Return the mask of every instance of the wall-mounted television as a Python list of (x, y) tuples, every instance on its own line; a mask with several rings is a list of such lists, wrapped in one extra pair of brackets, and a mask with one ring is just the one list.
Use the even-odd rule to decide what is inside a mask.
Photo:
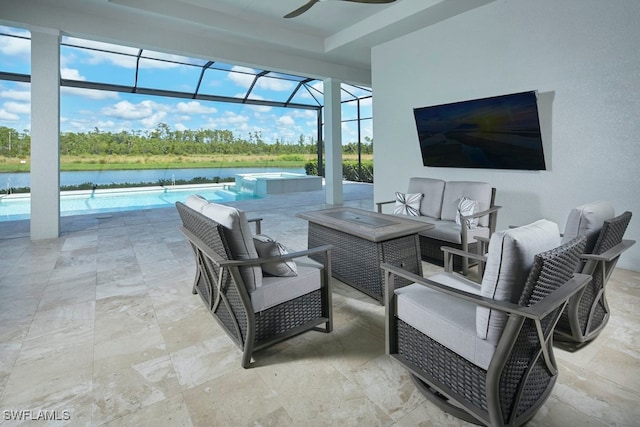
[(539, 170), (546, 170), (539, 120), (536, 91), (518, 93), (418, 108), (413, 109), (423, 162), (424, 166), (439, 167)]

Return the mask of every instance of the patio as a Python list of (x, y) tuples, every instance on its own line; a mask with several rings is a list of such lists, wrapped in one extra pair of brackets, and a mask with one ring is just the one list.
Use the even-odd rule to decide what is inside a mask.
[[(175, 208), (61, 218), (61, 238), (34, 242), (29, 239), (29, 221), (0, 222), (0, 406), (6, 421), (7, 411), (57, 411), (58, 418), (69, 415), (68, 425), (205, 425), (269, 425), (288, 426), (362, 425), (405, 426), (426, 425), (467, 425), (429, 404), (415, 388), (404, 370), (384, 354), (384, 308), (371, 298), (334, 279), (334, 331), (329, 334), (309, 332), (256, 354), (256, 366), (245, 370), (240, 367), (240, 353), (203, 306), (199, 297), (191, 294), (195, 266), (191, 249), (178, 229), (180, 221)], [(529, 425), (536, 426), (561, 425), (636, 425), (640, 414), (640, 356), (638, 349), (640, 273), (616, 269), (607, 294), (614, 314), (598, 340), (575, 354), (556, 349), (561, 372), (551, 398)], [(326, 208), (324, 191), (270, 195), (263, 199), (229, 203), (264, 219), (262, 232), (277, 239), (293, 250), (307, 247), (307, 222), (295, 216), (298, 212)], [(344, 206), (373, 210), (373, 185), (344, 183)], [(438, 267), (423, 263), (426, 276), (442, 270)]]

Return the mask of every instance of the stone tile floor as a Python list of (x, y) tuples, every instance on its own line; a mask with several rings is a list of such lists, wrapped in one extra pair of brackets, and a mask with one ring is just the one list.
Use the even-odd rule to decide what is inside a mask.
[[(415, 389), (404, 369), (384, 354), (384, 309), (374, 300), (334, 279), (335, 330), (329, 335), (311, 331), (258, 353), (251, 369), (240, 368), (240, 353), (206, 310), (199, 297), (190, 293), (195, 267), (190, 247), (178, 230), (179, 218), (174, 208), (61, 218), (62, 237), (33, 243), (28, 237), (28, 221), (0, 222), (0, 425), (146, 426), (417, 426), (466, 425), (429, 404)], [(614, 315), (599, 339), (579, 352), (555, 351), (562, 372), (550, 399), (528, 425), (535, 426), (635, 426), (640, 421), (640, 316), (636, 308), (640, 302), (640, 273), (616, 269), (607, 294)], [(264, 218), (263, 231), (296, 251), (306, 248), (306, 222), (293, 216), (300, 211), (324, 208), (324, 191), (272, 196), (265, 199), (234, 203), (250, 215)], [(345, 186), (345, 206), (373, 209), (371, 185), (349, 184)], [(8, 421), (8, 411), (30, 410), (33, 418), (43, 410), (67, 421)], [(424, 263), (426, 276), (440, 271), (439, 267)]]

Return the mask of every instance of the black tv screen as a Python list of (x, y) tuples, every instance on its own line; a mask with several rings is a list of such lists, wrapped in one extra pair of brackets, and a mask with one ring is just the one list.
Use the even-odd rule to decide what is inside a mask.
[(546, 170), (545, 165), (537, 105), (537, 97), (535, 91), (518, 93), (413, 109), (423, 162), (424, 166), (532, 170)]

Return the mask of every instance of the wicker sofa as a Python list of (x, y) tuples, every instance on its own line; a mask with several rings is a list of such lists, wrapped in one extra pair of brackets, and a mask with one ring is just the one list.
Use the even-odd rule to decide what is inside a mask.
[[(477, 237), (489, 238), (496, 228), (497, 214), (500, 207), (495, 205), (495, 190), (489, 183), (470, 181), (451, 181), (422, 177), (411, 177), (406, 193), (396, 193), (396, 199), (376, 203), (378, 212), (383, 212), (383, 205), (395, 203), (394, 210), (388, 209), (386, 213), (403, 214), (418, 221), (433, 223), (435, 227), (420, 233), (420, 247), (423, 260), (440, 264), (444, 263), (444, 257), (440, 247), (444, 246), (457, 248), (467, 252), (476, 252), (478, 247)], [(453, 268), (467, 275), (470, 262), (468, 257), (456, 257)], [(459, 211), (462, 198), (475, 203), (475, 209)]]
[[(192, 293), (199, 294), (204, 304), (228, 335), (242, 351), (242, 367), (249, 368), (254, 352), (306, 331), (315, 330), (329, 333), (332, 329), (332, 316), (330, 251), (331, 246), (327, 245), (303, 251), (289, 253), (279, 244), (263, 235), (253, 235), (243, 212), (228, 206), (211, 203), (195, 195), (188, 197), (185, 203), (177, 202), (176, 206), (183, 223), (181, 230), (192, 246), (196, 261), (196, 273)], [(308, 255), (316, 255), (319, 262), (309, 259)]]

